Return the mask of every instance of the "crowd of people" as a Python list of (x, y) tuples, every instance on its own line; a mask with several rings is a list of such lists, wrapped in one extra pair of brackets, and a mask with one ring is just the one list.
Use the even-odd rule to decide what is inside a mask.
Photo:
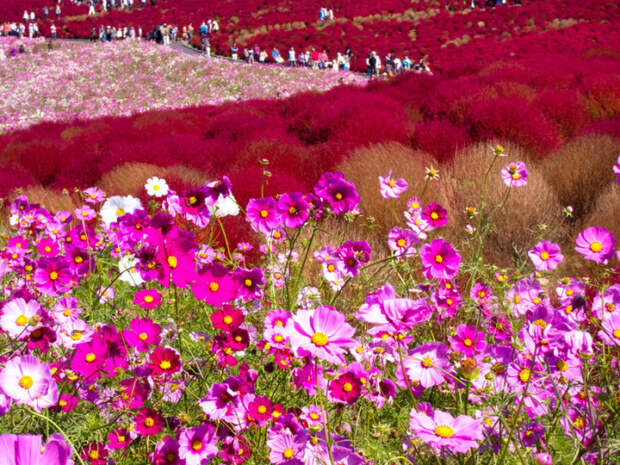
[(330, 21), (334, 19), (334, 14), (333, 9), (329, 8), (321, 7), (318, 14), (319, 20), (320, 21)]

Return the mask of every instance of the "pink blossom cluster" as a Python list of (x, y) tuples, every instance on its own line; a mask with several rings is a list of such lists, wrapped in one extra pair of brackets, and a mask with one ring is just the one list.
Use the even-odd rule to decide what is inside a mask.
[[(296, 463), (365, 464), (373, 459), (359, 449), (360, 423), (369, 410), (392, 420), (406, 407), (410, 417), (405, 428), (393, 424), (397, 443), (382, 444), (414, 462), (429, 456), (454, 461), (472, 450), (490, 460), (504, 458), (510, 443), (536, 460), (549, 460), (555, 453), (556, 434), (562, 434), (587, 463), (615, 458), (607, 442), (615, 438), (607, 423), (617, 391), (617, 352), (620, 345), (620, 286), (616, 277), (620, 254), (613, 234), (602, 227), (588, 227), (577, 237), (575, 250), (594, 265), (605, 281), (568, 277), (559, 280), (551, 273), (564, 259), (557, 245), (543, 240), (529, 252), (533, 266), (521, 273), (502, 271), (487, 275), (468, 262), (463, 245), (456, 246), (439, 235), (449, 219), (443, 206), (414, 196), (407, 202), (406, 227), (394, 227), (386, 241), (391, 254), (383, 257), (364, 240), (342, 240), (335, 246), (320, 246), (312, 241), (330, 218), (362, 216), (357, 188), (340, 173), (326, 172), (310, 191), (252, 198), (243, 207), (237, 203), (230, 180), (225, 176), (197, 187), (177, 192), (156, 176), (146, 182), (149, 205), (132, 196), (108, 196), (96, 186), (76, 192), (82, 205), (73, 211), (52, 212), (20, 196), (10, 204), (0, 257), (3, 298), (0, 316), (0, 342), (10, 348), (0, 358), (0, 426), (11, 433), (15, 419), (29, 415), (44, 422), (52, 417), (58, 432), (42, 448), (40, 436), (0, 435), (17, 458), (30, 454), (37, 463), (67, 465), (73, 457), (90, 464), (130, 463), (133, 453), (142, 453), (153, 464), (201, 465), (213, 460), (229, 464), (268, 460), (275, 465)], [(213, 237), (226, 232), (221, 219), (242, 214), (260, 239), (253, 245), (247, 242), (216, 247)], [(77, 440), (62, 427), (85, 417), (98, 434)], [(372, 280), (375, 266), (389, 265), (380, 284)], [(391, 189), (392, 172), (379, 181)], [(506, 189), (527, 189), (513, 183), (511, 175)], [(248, 252), (257, 247), (258, 259)]]

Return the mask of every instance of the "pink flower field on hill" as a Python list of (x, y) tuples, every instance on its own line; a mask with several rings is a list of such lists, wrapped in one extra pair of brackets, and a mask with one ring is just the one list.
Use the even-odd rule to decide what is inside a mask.
[[(343, 84), (365, 85), (366, 79), (351, 73), (327, 73), (310, 70), (245, 65), (200, 57), (191, 57), (174, 50), (139, 41), (127, 41), (108, 44), (62, 44), (59, 50), (20, 54), (5, 60), (0, 68), (0, 94), (6, 97), (0, 104), (0, 133), (46, 121), (69, 121), (75, 119), (89, 119), (107, 116), (125, 116), (157, 109), (171, 109), (261, 98), (284, 98), (300, 92), (314, 91), (322, 92)], [(10, 50), (23, 43), (29, 52), (39, 49), (47, 50), (41, 42), (24, 39), (0, 38), (0, 48)]]

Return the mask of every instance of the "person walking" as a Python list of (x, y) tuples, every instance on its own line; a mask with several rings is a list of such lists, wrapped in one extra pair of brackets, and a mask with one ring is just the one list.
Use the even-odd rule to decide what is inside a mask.
[(288, 54), (289, 58), (289, 66), (291, 67), (295, 67), (297, 66), (296, 59), (296, 53), (294, 48), (292, 46), (289, 50)]
[(61, 9), (59, 4), (57, 4), (55, 9), (55, 13), (57, 18), (60, 18), (61, 13)]

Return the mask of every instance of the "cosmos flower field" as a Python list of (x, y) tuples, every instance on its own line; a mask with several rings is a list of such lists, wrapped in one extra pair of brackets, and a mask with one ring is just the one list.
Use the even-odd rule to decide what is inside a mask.
[[(212, 14), (220, 17), (223, 31), (211, 37), (214, 50), (225, 51), (233, 40), (276, 47), (354, 46), (359, 71), (368, 48), (430, 54), (433, 76), (412, 74), (371, 83), (358, 74), (244, 65), (182, 55), (173, 50), (140, 41), (88, 44), (62, 43), (49, 52), (45, 40), (0, 39), (0, 240), (0, 465), (612, 465), (620, 462), (620, 37), (618, 4), (607, 0), (527, 2), (521, 7), (475, 10), (432, 2), (335, 0), (336, 21), (317, 25), (313, 18), (324, 1), (292, 2), (159, 0), (157, 5), (84, 17), (86, 6), (64, 1), (59, 36), (87, 36), (92, 26), (201, 21)], [(0, 16), (19, 18), (25, 7), (40, 13), (45, 0), (17, 0), (0, 4)]]
[[(0, 132), (22, 128), (45, 121), (66, 121), (112, 116), (130, 115), (156, 109), (172, 109), (259, 98), (284, 98), (302, 91), (325, 91), (342, 84), (364, 85), (367, 81), (350, 73), (320, 73), (310, 70), (291, 70), (282, 67), (258, 68), (199, 57), (191, 57), (174, 50), (166, 50), (144, 41), (128, 41), (111, 44), (81, 44), (61, 43), (58, 49), (48, 53), (44, 40), (0, 38), (0, 46), (9, 58), (3, 61), (0, 70), (0, 92), (7, 97), (0, 106)], [(23, 43), (28, 53), (12, 56), (11, 51), (19, 48)]]
[[(603, 227), (589, 226), (577, 235), (573, 250), (591, 272), (575, 276), (559, 274), (567, 251), (541, 237), (518, 269), (500, 269), (482, 260), (485, 238), (504, 209), (508, 197), (528, 188), (529, 170), (523, 161), (506, 162), (503, 146), (488, 151), (488, 165), (478, 203), (466, 211), (472, 220), (467, 238), (458, 245), (442, 239), (442, 229), (451, 221), (445, 208), (424, 198), (427, 187), (442, 175), (433, 167), (426, 168), (422, 192), (412, 192), (405, 180), (389, 173), (376, 179), (376, 194), (387, 207), (399, 197), (408, 198), (406, 211), (393, 213), (406, 219), (406, 226), (391, 228), (383, 248), (326, 231), (330, 222), (350, 223), (362, 216), (357, 188), (339, 172), (325, 172), (310, 192), (289, 192), (252, 199), (240, 206), (227, 176), (180, 193), (170, 189), (165, 179), (152, 176), (144, 186), (149, 202), (130, 196), (108, 196), (98, 187), (73, 192), (81, 207), (53, 213), (21, 196), (11, 203), (0, 270), (5, 298), (0, 318), (2, 358), (0, 373), (0, 423), (9, 463), (152, 464), (261, 463), (286, 464), (451, 463), (611, 463), (618, 458), (615, 443), (618, 409), (618, 350), (620, 346), (620, 286), (617, 273), (620, 255), (614, 235)], [(250, 260), (251, 243), (229, 243), (222, 219), (241, 215), (259, 237), (257, 258)], [(495, 176), (505, 187), (504, 200), (495, 206), (485, 200), (487, 182)], [(620, 158), (613, 168), (620, 184)], [(49, 437), (44, 448), (39, 433)]]

